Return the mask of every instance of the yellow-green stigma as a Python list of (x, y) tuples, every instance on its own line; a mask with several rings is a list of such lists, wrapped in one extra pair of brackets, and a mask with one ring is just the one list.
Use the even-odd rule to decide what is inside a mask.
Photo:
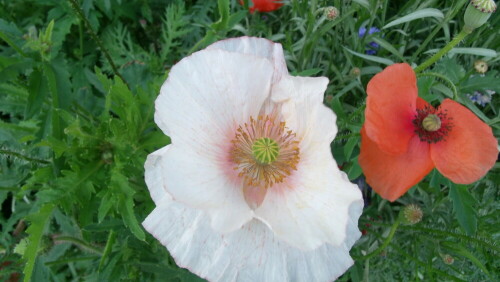
[(436, 131), (440, 129), (441, 127), (441, 121), (439, 117), (437, 115), (433, 114), (429, 114), (428, 116), (423, 119), (422, 126), (425, 130), (430, 131)]
[(279, 154), (279, 145), (275, 140), (265, 137), (257, 139), (252, 146), (252, 153), (255, 159), (262, 164), (269, 164), (275, 161)]
[(287, 177), (295, 170), (300, 158), (299, 141), (296, 140), (296, 134), (286, 128), (285, 122), (276, 121), (276, 116), (259, 116), (255, 119), (251, 116), (248, 122), (241, 125), (237, 128), (230, 152), (230, 160), (234, 165), (234, 169), (238, 172), (238, 176), (243, 179), (245, 185), (250, 186), (268, 188), (277, 183), (281, 183)]

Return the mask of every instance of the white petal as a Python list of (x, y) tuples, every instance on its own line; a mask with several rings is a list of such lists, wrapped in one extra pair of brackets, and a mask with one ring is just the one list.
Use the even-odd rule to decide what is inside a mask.
[[(188, 208), (181, 204), (166, 198), (147, 218), (142, 225), (157, 238), (167, 248), (177, 264), (206, 279), (212, 281), (332, 281), (345, 272), (354, 263), (349, 255), (349, 250), (358, 238), (357, 225), (348, 226), (348, 230), (356, 230), (355, 234), (348, 234), (349, 238), (337, 246), (325, 244), (314, 250), (304, 252), (277, 239), (266, 225), (255, 219), (245, 225), (241, 229), (231, 233), (222, 235), (212, 230), (208, 222), (208, 218), (203, 212)], [(350, 210), (355, 214), (359, 211)]]
[(155, 121), (161, 129), (171, 137), (173, 144), (179, 143), (190, 144), (197, 148), (201, 143), (212, 147), (216, 144), (221, 145), (221, 138), (226, 138), (228, 134), (234, 135), (234, 129), (237, 125), (247, 121), (251, 115), (256, 116), (261, 108), (263, 103), (270, 94), (271, 80), (274, 69), (269, 60), (251, 55), (244, 55), (217, 49), (213, 50), (203, 50), (186, 57), (173, 67), (168, 78), (161, 88), (161, 92), (156, 101)]
[(301, 150), (306, 150), (311, 146), (315, 146), (326, 142), (330, 143), (334, 138), (337, 132), (336, 117), (334, 113), (323, 104), (323, 99), (324, 93), (328, 84), (328, 79), (324, 77), (297, 77), (289, 76), (284, 78), (273, 88), (275, 90), (272, 95), (273, 101), (283, 101), (282, 108), (282, 115), (286, 123), (286, 126), (291, 129), (301, 138)]
[(168, 194), (164, 185), (163, 173), (161, 163), (162, 158), (171, 146), (168, 145), (148, 155), (144, 166), (145, 170), (145, 181), (146, 183), (152, 198), (156, 205), (158, 205), (164, 196), (168, 195)]
[[(163, 187), (175, 200), (185, 204), (190, 207), (201, 209), (206, 211), (210, 216), (210, 221), (213, 228), (221, 232), (229, 232), (239, 228), (253, 217), (253, 212), (247, 205), (242, 192), (242, 183), (240, 179), (229, 177), (219, 164), (203, 156), (180, 143), (179, 145), (170, 145), (168, 150), (156, 163), (156, 169), (163, 171)], [(160, 188), (149, 188), (152, 190)]]
[[(349, 224), (357, 225), (357, 221), (361, 213), (363, 202), (361, 194), (357, 186), (349, 182), (345, 174), (338, 169), (331, 155), (329, 143), (325, 142), (323, 146), (317, 146), (301, 156), (297, 170), (292, 173), (283, 184), (275, 185), (269, 189), (261, 206), (255, 210), (256, 216), (268, 224), (278, 238), (298, 248), (305, 250), (312, 250), (326, 242), (338, 247), (348, 236), (346, 228)], [(357, 212), (349, 216), (349, 211), (352, 207)]]
[(287, 75), (288, 73), (283, 51), (281, 44), (272, 42), (272, 41), (262, 38), (243, 36), (245, 37), (232, 38), (219, 41), (216, 42), (207, 47), (207, 49), (222, 49), (227, 51), (245, 54), (250, 54), (266, 58), (273, 62), (275, 72), (273, 78), (273, 82), (279, 81), (283, 75)]

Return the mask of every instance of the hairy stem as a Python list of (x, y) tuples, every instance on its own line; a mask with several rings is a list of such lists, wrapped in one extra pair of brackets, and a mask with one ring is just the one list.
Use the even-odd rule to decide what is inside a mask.
[(463, 28), (459, 34), (451, 41), (444, 47), (435, 54), (433, 56), (417, 67), (414, 69), (415, 73), (418, 73), (429, 67), (447, 53), (455, 46), (463, 40), (467, 35), (471, 33), (471, 30), (464, 28)]

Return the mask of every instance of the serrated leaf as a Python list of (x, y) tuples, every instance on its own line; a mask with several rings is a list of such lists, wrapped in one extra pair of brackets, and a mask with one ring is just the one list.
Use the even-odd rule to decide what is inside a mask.
[(385, 29), (393, 26), (412, 21), (418, 19), (420, 19), (428, 17), (433, 17), (437, 19), (443, 19), (444, 15), (440, 10), (432, 8), (427, 8), (419, 10), (418, 10), (405, 16), (399, 18), (385, 25), (382, 29)]
[(449, 196), (453, 203), (453, 209), (456, 217), (460, 225), (463, 229), (468, 235), (475, 235), (477, 228), (477, 213), (473, 206), (475, 205), (476, 201), (469, 192), (466, 185), (459, 185), (453, 184), (450, 188)]
[(120, 202), (119, 209), (124, 223), (130, 230), (135, 236), (138, 240), (144, 241), (145, 239), (145, 234), (138, 222), (134, 213), (133, 209), (134, 203), (132, 198), (130, 197), (125, 197), (121, 203)]
[(24, 275), (24, 281), (27, 282), (31, 281), (31, 278), (33, 271), (38, 252), (44, 229), (50, 218), (53, 210), (55, 206), (51, 204), (47, 204), (42, 206), (39, 211), (29, 216), (29, 220), (31, 224), (27, 230), (29, 243), (26, 248), (23, 257), (26, 261), (25, 267), (23, 271)]
[(111, 192), (108, 190), (101, 200), (100, 207), (99, 205), (98, 212), (98, 222), (101, 223), (102, 221), (108, 213), (112, 206), (114, 206), (116, 203), (116, 198), (112, 197)]

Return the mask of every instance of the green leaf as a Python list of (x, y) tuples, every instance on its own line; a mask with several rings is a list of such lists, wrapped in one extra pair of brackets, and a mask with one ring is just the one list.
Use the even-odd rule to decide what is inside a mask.
[(312, 68), (314, 69), (309, 69), (298, 72), (292, 72), (291, 74), (294, 76), (313, 76), (318, 74), (323, 70), (320, 68)]
[(475, 235), (477, 228), (477, 213), (473, 206), (476, 202), (475, 200), (469, 192), (466, 185), (460, 185), (454, 184), (450, 186), (449, 198), (450, 197), (453, 203), (453, 207), (455, 215), (460, 225), (463, 229), (468, 235)]
[(353, 137), (348, 140), (344, 147), (344, 152), (346, 160), (349, 161), (353, 151), (355, 147), (358, 143), (359, 141), (359, 137)]
[(142, 241), (146, 240), (145, 239), (145, 234), (141, 227), (140, 226), (137, 220), (133, 210), (134, 203), (132, 197), (125, 197), (121, 203), (120, 202), (119, 209), (124, 223), (130, 230), (135, 236), (137, 238)]
[(402, 17), (390, 22), (390, 23), (386, 24), (382, 29), (385, 29), (393, 26), (412, 21), (417, 19), (421, 19), (427, 17), (433, 17), (437, 19), (442, 19), (444, 18), (444, 14), (439, 10), (432, 8), (426, 8), (414, 12)]
[(31, 74), (29, 80), (29, 93), (28, 100), (26, 104), (25, 114), (25, 118), (28, 119), (32, 117), (41, 111), (43, 104), (48, 92), (47, 86), (43, 81), (42, 73), (38, 70), (35, 69)]
[(358, 162), (358, 157), (356, 157), (353, 161), (353, 165), (349, 168), (348, 175), (349, 180), (351, 180), (351, 181), (357, 178), (362, 174), (362, 170)]
[(24, 254), (23, 258), (27, 261), (24, 269), (24, 281), (27, 282), (31, 281), (31, 277), (32, 275), (40, 244), (45, 227), (49, 221), (51, 216), (54, 209), (54, 205), (49, 203), (42, 206), (38, 212), (31, 214), (28, 218), (31, 223), (30, 227), (27, 230), (29, 243), (26, 248)]
[(402, 55), (395, 47), (385, 40), (381, 38), (375, 36), (371, 38), (373, 39), (372, 40), (391, 53), (397, 57), (402, 62), (406, 62), (405, 58)]
[(368, 1), (368, 0), (353, 0), (353, 2), (355, 2), (367, 9), (371, 8), (370, 7), (370, 5)]
[(218, 31), (225, 31), (228, 27), (229, 18), (230, 12), (230, 5), (229, 0), (218, 0), (218, 9), (220, 17), (220, 18), (217, 22), (212, 25), (212, 29), (213, 28)]
[[(499, 54), (494, 50), (485, 48), (471, 48), (466, 47), (462, 48), (454, 48), (447, 53), (450, 54), (466, 54), (479, 56), (488, 57), (495, 57)], [(435, 53), (439, 51), (441, 49), (431, 49), (425, 52), (424, 53), (424, 54)]]
[(363, 54), (353, 51), (345, 47), (343, 47), (345, 50), (354, 55), (367, 60), (379, 63), (386, 65), (391, 65), (395, 63), (391, 60), (384, 58), (376, 56)]
[(117, 203), (117, 209), (121, 215), (124, 223), (130, 230), (139, 240), (144, 241), (145, 239), (145, 234), (138, 222), (133, 209), (134, 205), (133, 196), (136, 192), (130, 187), (129, 183), (128, 178), (121, 174), (118, 169), (114, 169), (111, 176), (111, 188), (116, 191), (120, 193), (116, 196), (120, 199)]

